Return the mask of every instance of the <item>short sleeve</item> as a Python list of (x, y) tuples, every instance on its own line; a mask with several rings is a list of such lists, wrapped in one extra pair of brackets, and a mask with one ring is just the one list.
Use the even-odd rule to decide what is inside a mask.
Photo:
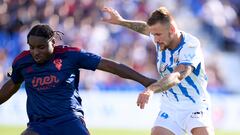
[(187, 64), (191, 65), (195, 68), (197, 68), (198, 64), (200, 63), (202, 58), (202, 54), (200, 46), (200, 42), (196, 40), (195, 42), (186, 43), (180, 51), (179, 54), (179, 60), (178, 65), (181, 64)]
[(72, 60), (73, 58), (78, 68), (81, 68), (95, 71), (96, 70), (99, 63), (101, 59), (101, 57), (95, 54), (89, 52), (83, 51), (85, 50), (81, 50), (77, 52), (74, 52), (74, 54), (72, 58)]
[(22, 73), (21, 70), (21, 68), (19, 64), (18, 63), (14, 63), (13, 65), (12, 63), (12, 69), (11, 78), (15, 84), (17, 84), (23, 82), (24, 79), (21, 73)]

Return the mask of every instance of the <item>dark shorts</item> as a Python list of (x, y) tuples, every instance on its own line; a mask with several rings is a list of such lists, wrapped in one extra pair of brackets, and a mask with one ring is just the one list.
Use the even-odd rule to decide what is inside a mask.
[(80, 117), (72, 116), (61, 116), (61, 117), (53, 119), (47, 119), (46, 121), (36, 122), (30, 122), (29, 121), (27, 130), (30, 131), (37, 133), (39, 135), (91, 135), (86, 127), (84, 120)]

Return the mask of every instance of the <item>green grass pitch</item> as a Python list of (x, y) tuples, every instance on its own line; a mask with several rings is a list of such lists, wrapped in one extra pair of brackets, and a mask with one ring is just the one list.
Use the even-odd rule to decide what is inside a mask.
[[(150, 130), (137, 130), (121, 129), (90, 129), (91, 135), (150, 135)], [(9, 126), (0, 126), (0, 135), (20, 135), (20, 134), (25, 128), (26, 127)], [(216, 133), (216, 135), (240, 135), (240, 132), (226, 132), (217, 130)]]

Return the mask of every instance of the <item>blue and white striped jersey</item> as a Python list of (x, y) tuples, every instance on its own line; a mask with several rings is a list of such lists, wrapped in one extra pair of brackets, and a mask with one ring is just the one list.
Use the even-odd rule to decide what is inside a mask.
[[(208, 94), (206, 89), (207, 85), (207, 76), (205, 70), (204, 60), (199, 40), (195, 37), (187, 33), (183, 32), (181, 32), (182, 39), (178, 46), (178, 47), (173, 50), (165, 49), (167, 50), (161, 51), (159, 45), (155, 43), (157, 54), (157, 68), (161, 78), (172, 72), (173, 72), (174, 68), (180, 64), (189, 64), (193, 66), (194, 68), (193, 72), (187, 77), (183, 80), (177, 85), (171, 88), (165, 92), (162, 92), (162, 94), (164, 101), (168, 101), (174, 103), (178, 102), (179, 103), (196, 104), (206, 100), (208, 100)], [(153, 39), (153, 34), (149, 36)]]

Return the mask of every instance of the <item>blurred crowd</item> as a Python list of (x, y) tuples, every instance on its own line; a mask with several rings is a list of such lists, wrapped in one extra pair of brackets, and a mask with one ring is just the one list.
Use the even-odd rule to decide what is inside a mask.
[[(0, 0), (0, 86), (7, 80), (6, 74), (11, 68), (11, 64), (13, 60), (21, 51), (29, 49), (26, 40), (27, 34), (31, 27), (38, 23), (46, 23), (52, 26), (56, 30), (60, 31), (64, 33), (63, 39), (58, 39), (57, 45), (63, 44), (78, 47), (111, 59), (121, 62), (130, 66), (139, 72), (147, 76), (154, 78), (159, 78), (155, 64), (155, 48), (149, 37), (139, 35), (122, 27), (112, 25), (101, 22), (101, 17), (106, 16), (101, 11), (102, 6), (109, 6), (115, 8), (124, 18), (129, 19), (146, 20), (151, 12), (160, 6), (166, 6), (174, 15), (180, 28), (195, 35), (201, 40), (206, 59), (206, 64), (209, 80), (208, 91), (215, 93), (231, 93), (240, 92), (237, 88), (238, 84), (236, 76), (227, 78), (224, 76), (233, 74), (234, 71), (229, 70), (228, 66), (222, 63), (223, 59), (237, 67), (240, 65), (239, 61), (240, 43), (240, 0), (168, 0), (166, 1), (152, 0), (62, 0)], [(99, 71), (94, 72), (82, 70), (80, 76), (80, 89), (85, 90), (143, 90), (143, 86), (133, 81), (125, 80), (113, 75)], [(229, 80), (235, 80), (235, 82), (229, 82)], [(228, 60), (227, 58), (222, 56), (228, 56)]]

